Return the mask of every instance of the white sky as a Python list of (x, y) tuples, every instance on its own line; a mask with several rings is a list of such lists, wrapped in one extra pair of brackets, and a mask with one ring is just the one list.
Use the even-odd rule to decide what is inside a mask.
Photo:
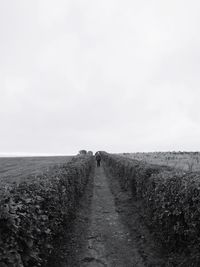
[(184, 150), (200, 150), (200, 50), (200, 2), (196, 0), (139, 0), (39, 0), (0, 0), (0, 153), (53, 154), (75, 154), (81, 149), (117, 152)]

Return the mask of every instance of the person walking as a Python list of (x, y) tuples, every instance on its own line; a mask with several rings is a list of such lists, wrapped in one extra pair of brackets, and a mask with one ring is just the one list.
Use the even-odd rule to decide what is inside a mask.
[(95, 156), (97, 163), (97, 167), (100, 167), (101, 163), (101, 156), (99, 152), (97, 152)]

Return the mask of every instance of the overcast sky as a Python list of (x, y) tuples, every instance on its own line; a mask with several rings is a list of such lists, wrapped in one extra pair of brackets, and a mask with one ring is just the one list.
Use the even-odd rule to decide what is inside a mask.
[(200, 4), (199, 0), (139, 0), (38, 0), (0, 0), (0, 153), (51, 154), (76, 154), (80, 149), (93, 150), (104, 150), (111, 152), (158, 151), (179, 150), (200, 150), (200, 18), (199, 14)]

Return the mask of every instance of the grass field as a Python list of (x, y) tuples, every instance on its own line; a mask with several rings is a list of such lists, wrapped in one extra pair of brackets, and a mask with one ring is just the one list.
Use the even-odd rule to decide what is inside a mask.
[(48, 171), (51, 167), (65, 163), (69, 161), (72, 157), (73, 156), (57, 156), (55, 157), (4, 157), (0, 157), (0, 181), (3, 182), (16, 182), (18, 183), (22, 181), (28, 177)]
[(200, 171), (200, 152), (153, 152), (149, 153), (126, 153), (120, 154), (128, 158), (139, 160), (149, 163), (168, 166), (184, 170), (185, 171)]

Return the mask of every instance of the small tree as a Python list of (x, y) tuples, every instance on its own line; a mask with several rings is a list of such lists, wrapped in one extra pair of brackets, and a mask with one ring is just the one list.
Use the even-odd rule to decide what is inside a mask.
[(80, 150), (79, 153), (81, 155), (86, 155), (87, 153), (87, 151), (85, 150)]

